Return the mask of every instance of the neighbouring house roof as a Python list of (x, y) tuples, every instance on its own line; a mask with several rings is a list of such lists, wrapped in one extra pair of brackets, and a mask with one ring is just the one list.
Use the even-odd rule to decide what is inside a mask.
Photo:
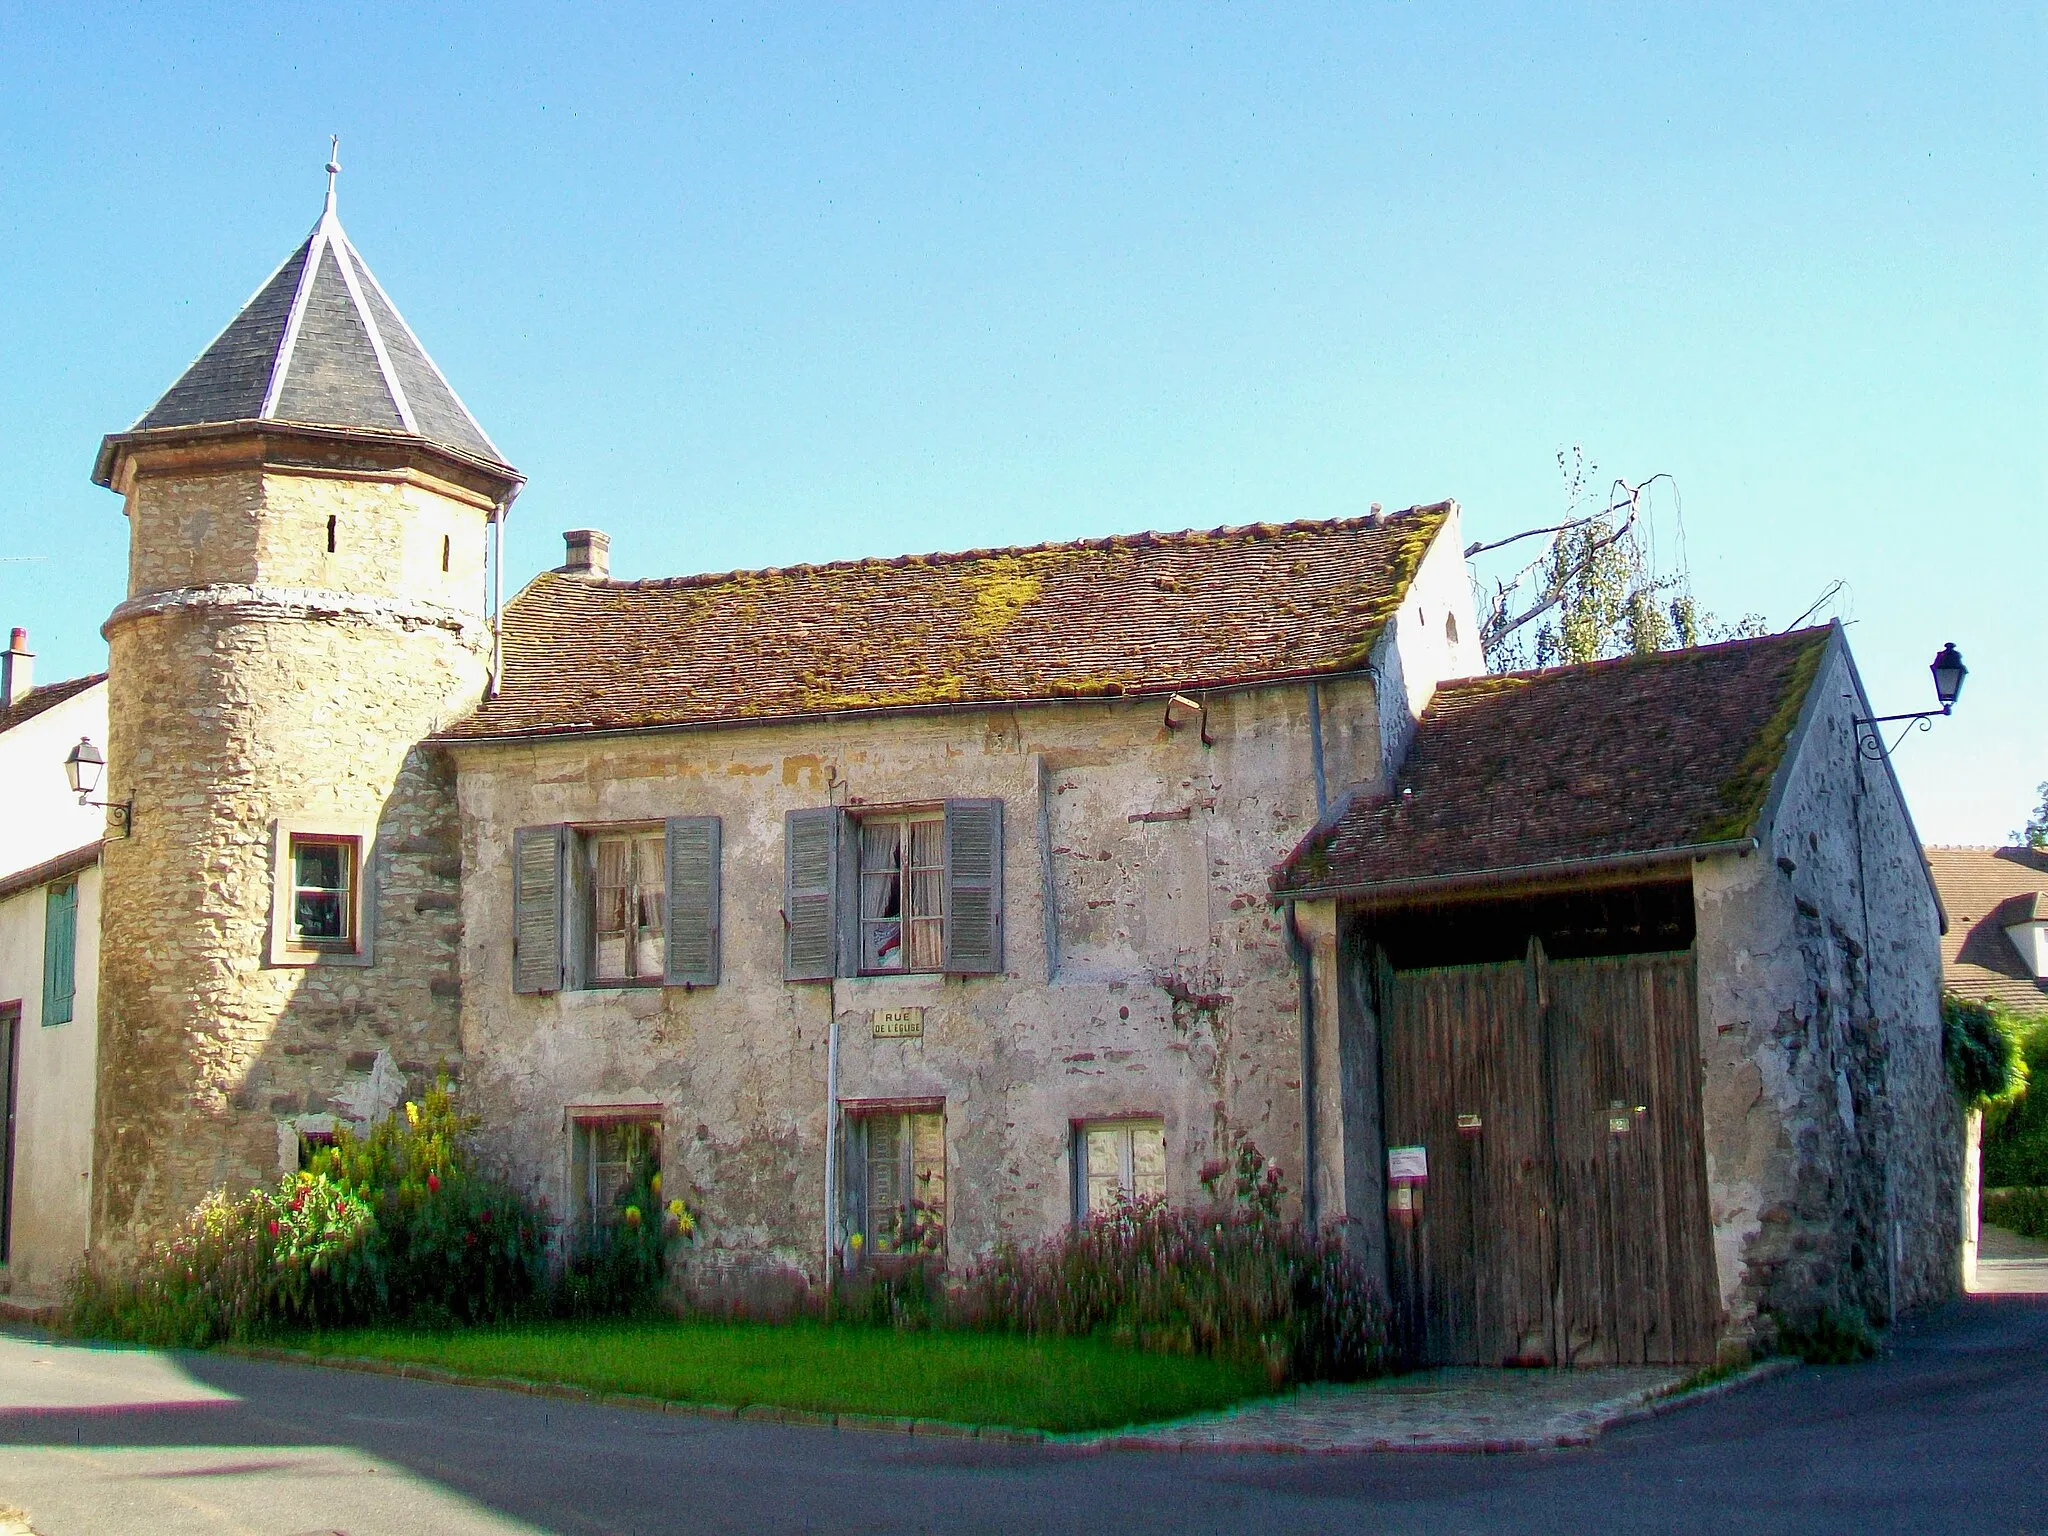
[(1390, 797), (1355, 800), (1298, 846), (1272, 878), (1276, 894), (1299, 898), (1424, 886), (1476, 885), (1747, 840), (1754, 835), (1833, 630), (1823, 627), (1762, 638), (1444, 684), (1426, 706)]
[(99, 673), (35, 687), (9, 707), (0, 710), (0, 734), (34, 718), (50, 708), (82, 693), (106, 680), (107, 673)]
[(65, 878), (98, 862), (105, 839), (96, 839), (91, 842), (24, 869), (0, 877), (0, 900), (4, 900), (26, 891)]
[(220, 334), (132, 429), (103, 443), (93, 478), (109, 484), (117, 444), (138, 433), (233, 424), (284, 423), (420, 439), (502, 470), (504, 458), (441, 373), (344, 233), (330, 196), (319, 222)]
[(2005, 931), (2006, 927), (2048, 916), (2048, 851), (2017, 847), (1935, 847), (1926, 850), (1929, 864), (1951, 921), (1943, 940), (1944, 985), (1959, 994), (2032, 1012), (2048, 1012), (2048, 983), (2034, 978)]
[(1187, 691), (1361, 668), (1453, 506), (1444, 502), (1387, 516), (1119, 537), (1035, 546), (625, 583), (545, 572), (505, 608), (501, 690), (443, 740), (673, 727), (905, 709)]

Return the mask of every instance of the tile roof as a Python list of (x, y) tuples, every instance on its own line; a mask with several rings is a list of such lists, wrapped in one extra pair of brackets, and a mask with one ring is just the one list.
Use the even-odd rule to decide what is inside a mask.
[(2048, 911), (2048, 851), (2017, 847), (1988, 848), (1935, 846), (1926, 849), (1928, 861), (1951, 922), (1942, 941), (1945, 985), (1961, 994), (2031, 1012), (2048, 1012), (2048, 983), (2035, 979), (2003, 929)]
[[(222, 332), (129, 432), (265, 421), (410, 436), (503, 468), (504, 459), (427, 354), (341, 228), (331, 197), (318, 224)], [(94, 473), (104, 484), (111, 470), (111, 438)]]
[(897, 709), (1189, 690), (1361, 667), (1453, 506), (1448, 502), (1381, 517), (1243, 527), (636, 582), (542, 574), (505, 607), (502, 690), (443, 739), (667, 727)]
[(0, 710), (0, 733), (9, 730), (106, 680), (107, 674), (103, 672), (34, 687), (11, 706)]
[(1274, 889), (1292, 895), (1328, 894), (1411, 882), (1452, 885), (1741, 839), (1753, 835), (1779, 764), (1833, 633), (1825, 627), (1644, 656), (1446, 683), (1425, 708), (1392, 797), (1355, 801), (1302, 843), (1274, 874)]

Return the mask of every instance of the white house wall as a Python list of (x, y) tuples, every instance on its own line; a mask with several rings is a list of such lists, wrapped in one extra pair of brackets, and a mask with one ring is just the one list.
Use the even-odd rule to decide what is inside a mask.
[(48, 886), (37, 886), (0, 901), (0, 1001), (20, 1001), (10, 1256), (4, 1272), (10, 1290), (48, 1295), (58, 1291), (83, 1256), (88, 1240), (97, 1038), (97, 936), (100, 911), (101, 873), (95, 864), (76, 874), (78, 888), (75, 990), (71, 1020), (49, 1025), (43, 1021), (43, 959)]

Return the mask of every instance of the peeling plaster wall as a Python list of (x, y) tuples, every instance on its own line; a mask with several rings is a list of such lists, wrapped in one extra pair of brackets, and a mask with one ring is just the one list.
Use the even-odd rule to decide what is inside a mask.
[(1719, 856), (1694, 868), (1706, 1139), (1717, 1268), (1730, 1336), (1753, 1336), (1765, 1312), (1800, 1322), (1827, 1305), (1858, 1306), (1878, 1321), (1955, 1293), (1959, 1280), (1960, 1111), (1940, 1059), (1938, 915), (1919, 845), (1887, 767), (1858, 758), (1851, 716), (1867, 712), (1845, 650), (1837, 646), (1816, 681), (1817, 708), (1801, 743), (1765, 847), (1747, 857)]
[[(463, 1040), (472, 1092), (501, 1160), (559, 1211), (568, 1204), (569, 1105), (615, 1102), (663, 1105), (666, 1183), (704, 1209), (703, 1236), (686, 1260), (686, 1282), (703, 1286), (822, 1274), (828, 1025), (839, 1020), (839, 1099), (944, 1097), (948, 1148), (948, 1252), (957, 1264), (1003, 1239), (1042, 1237), (1071, 1219), (1071, 1123), (1138, 1113), (1164, 1119), (1170, 1200), (1200, 1199), (1197, 1170), (1244, 1134), (1280, 1163), (1298, 1192), (1300, 1151), (1297, 983), (1265, 879), (1315, 817), (1305, 686), (1211, 696), (1208, 749), (1193, 729), (1165, 730), (1160, 701), (1116, 701), (457, 749), (463, 833)], [(1006, 975), (974, 978), (894, 977), (791, 984), (782, 980), (784, 812), (831, 803), (879, 805), (987, 795), (1004, 801)], [(520, 825), (647, 821), (676, 814), (718, 814), (724, 827), (722, 981), (709, 989), (597, 989), (534, 997), (511, 992), (511, 846)], [(1042, 756), (1059, 931), (1059, 971), (1047, 983), (1037, 803)], [(1371, 730), (1377, 715), (1369, 682), (1324, 685), (1324, 733)], [(923, 1039), (873, 1039), (869, 1012), (911, 1004), (926, 1009)]]

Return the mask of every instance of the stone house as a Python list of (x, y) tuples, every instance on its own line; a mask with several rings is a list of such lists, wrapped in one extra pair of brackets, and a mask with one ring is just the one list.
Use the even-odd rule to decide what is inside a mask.
[[(1965, 998), (1997, 1005), (2017, 1015), (2048, 1017), (2048, 851), (2021, 846), (1995, 848), (1938, 846), (1927, 849), (1928, 861), (1950, 919), (1942, 940), (1943, 983), (1946, 990)], [(1965, 1282), (1974, 1286), (1981, 1224), (1982, 1110), (1967, 1111), (1964, 1132), (1964, 1173), (1962, 1195)]]
[(0, 1292), (43, 1295), (58, 1287), (87, 1250), (89, 1231), (92, 1128), (97, 1045), (97, 973), (103, 810), (81, 804), (68, 787), (64, 760), (82, 738), (106, 740), (107, 688), (103, 674), (34, 687), (26, 632), (15, 628), (0, 663), (0, 783), (6, 789), (6, 815), (0, 818)]
[[(109, 800), (133, 803), (132, 835), (105, 844), (91, 1242), (111, 1262), (219, 1184), (272, 1178), (339, 1117), (361, 1120), (446, 1071), (485, 1120), (492, 1156), (565, 1218), (565, 1232), (613, 1218), (620, 1191), (653, 1168), (703, 1216), (678, 1281), (701, 1294), (766, 1298), (889, 1254), (941, 1252), (951, 1263), (1055, 1231), (1120, 1192), (1198, 1199), (1203, 1169), (1249, 1141), (1280, 1164), (1303, 1214), (1330, 1221), (1408, 1297), (1416, 1151), (1446, 1167), (1434, 1124), (1395, 1127), (1406, 1059), (1374, 1021), (1423, 970), (1535, 968), (1538, 993), (1583, 960), (1627, 960), (1624, 983), (1672, 1005), (1604, 1014), (1616, 1052), (1653, 1038), (1694, 1108), (1638, 1138), (1673, 1203), (1654, 1242), (1596, 1223), (1538, 1253), (1684, 1253), (1683, 1327), (1518, 1326), (1498, 1357), (1705, 1359), (1768, 1310), (1847, 1295), (1889, 1315), (1952, 1285), (1954, 1169), (1933, 1146), (1947, 1098), (1916, 1097), (1932, 1061), (1937, 911), (1896, 784), (1842, 756), (1853, 670), (1836, 631), (1503, 680), (1484, 680), (1454, 503), (1360, 517), (648, 581), (611, 580), (604, 534), (570, 532), (564, 562), (499, 605), (499, 538), (522, 482), (445, 381), (340, 227), (331, 196), (318, 225), (158, 404), (102, 446), (94, 477), (122, 495), (131, 536), (130, 591), (107, 622)], [(1445, 1227), (1488, 1295), (1514, 1262)]]
[(1317, 1191), (1324, 1216), (1358, 1224), (1361, 1246), (1383, 1252), (1395, 1295), (1435, 1359), (1618, 1361), (1700, 1358), (1756, 1331), (1764, 1314), (1797, 1320), (1843, 1305), (1881, 1321), (1953, 1293), (1958, 1279), (1959, 1106), (1943, 1069), (1938, 991), (1941, 908), (1890, 763), (1857, 750), (1870, 709), (1839, 625), (1586, 666), (1449, 682), (1430, 700), (1390, 796), (1358, 798), (1296, 850), (1275, 882), (1317, 945)]

